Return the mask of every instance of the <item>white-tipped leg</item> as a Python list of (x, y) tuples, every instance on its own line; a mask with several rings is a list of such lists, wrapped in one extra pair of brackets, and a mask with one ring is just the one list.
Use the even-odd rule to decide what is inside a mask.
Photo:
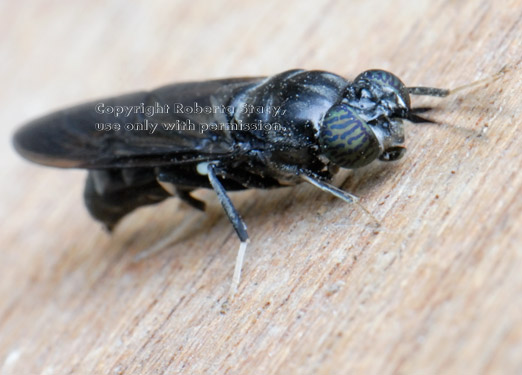
[(216, 169), (216, 165), (212, 164), (208, 164), (207, 171), (210, 183), (216, 193), (219, 200), (225, 212), (237, 234), (241, 242), (236, 259), (235, 267), (230, 292), (230, 300), (237, 292), (240, 280), (242, 267), (247, 246), (249, 240), (246, 226), (236, 209), (233, 205), (224, 188), (217, 176)]
[(231, 286), (230, 285), (229, 297), (232, 298), (236, 295), (240, 281), (243, 264), (246, 251), (249, 240), (240, 243), (239, 249), (236, 258), (235, 266)]

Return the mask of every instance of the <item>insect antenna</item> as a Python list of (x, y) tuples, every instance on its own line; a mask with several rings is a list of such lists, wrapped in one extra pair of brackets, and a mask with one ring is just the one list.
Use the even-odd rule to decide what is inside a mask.
[(406, 89), (410, 95), (428, 96), (443, 97), (448, 96), (451, 92), (451, 90), (431, 87), (426, 87), (420, 86), (418, 87), (407, 87)]
[(449, 94), (453, 94), (459, 91), (466, 90), (471, 88), (483, 86), (493, 82), (497, 80), (510, 70), (510, 67), (506, 65), (498, 72), (492, 76), (466, 84), (450, 90)]
[[(497, 80), (511, 69), (506, 65), (497, 73), (492, 76), (466, 84), (457, 87), (453, 89), (445, 89), (430, 87), (407, 87), (406, 90), (411, 95), (443, 97), (449, 96), (461, 91), (470, 89), (486, 85)], [(405, 118), (414, 123), (439, 123), (437, 122), (417, 115), (417, 113), (423, 113), (429, 111), (431, 107), (420, 107), (409, 110), (405, 117)]]
[(497, 80), (510, 70), (510, 67), (506, 65), (500, 71), (493, 75), (464, 85), (459, 86), (453, 89), (445, 89), (430, 87), (406, 87), (407, 92), (411, 95), (430, 96), (440, 97), (444, 97), (455, 94), (460, 91), (482, 86), (486, 85)]

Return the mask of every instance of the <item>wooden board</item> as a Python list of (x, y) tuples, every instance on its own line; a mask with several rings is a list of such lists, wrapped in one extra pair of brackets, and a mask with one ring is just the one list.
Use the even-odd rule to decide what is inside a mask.
[[(522, 2), (514, 0), (482, 1), (231, 1), (67, 2), (32, 0), (0, 3), (3, 132), (1, 144), (0, 361), (1, 374), (522, 374), (522, 156), (521, 120)], [(491, 84), (444, 99), (417, 99), (415, 104), (436, 106), (431, 116), (443, 125), (407, 125), (408, 156), (391, 166), (380, 163), (352, 172), (342, 171), (335, 183), (362, 198), (362, 203), (383, 225), (377, 231), (362, 209), (344, 204), (309, 186), (231, 194), (248, 225), (251, 238), (238, 298), (222, 311), (231, 279), (238, 241), (212, 192), (203, 189), (196, 194), (209, 204), (207, 216), (172, 200), (155, 207), (141, 209), (125, 219), (111, 237), (89, 217), (81, 201), (85, 172), (44, 168), (24, 162), (12, 149), (9, 138), (19, 124), (58, 108), (91, 99), (182, 81), (234, 76), (275, 74), (290, 68), (323, 69), (352, 78), (367, 68), (388, 68), (410, 85), (454, 87), (493, 75), (506, 65), (510, 71)], [(165, 250), (140, 259), (140, 254), (175, 231), (176, 239)]]

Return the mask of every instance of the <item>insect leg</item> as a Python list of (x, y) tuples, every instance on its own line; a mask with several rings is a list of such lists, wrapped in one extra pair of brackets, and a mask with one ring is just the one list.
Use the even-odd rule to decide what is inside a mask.
[(201, 211), (205, 211), (205, 203), (193, 197), (192, 197), (190, 193), (193, 189), (185, 189), (178, 187), (167, 179), (163, 179), (163, 175), (161, 173), (157, 178), (158, 184), (167, 192), (173, 196), (176, 196), (186, 203), (192, 207), (197, 209)]
[(231, 294), (232, 296), (236, 294), (240, 279), (242, 266), (248, 241), (248, 237), (246, 225), (242, 219), (228, 196), (226, 191), (216, 175), (216, 165), (210, 163), (207, 170), (209, 181), (217, 195), (219, 200), (222, 205), (225, 212), (236, 232), (241, 242), (237, 256), (231, 288)]
[(354, 195), (344, 191), (334, 186), (323, 181), (321, 181), (311, 176), (305, 172), (301, 171), (300, 177), (305, 181), (322, 190), (329, 193), (342, 200), (348, 203), (355, 203), (375, 221), (378, 226), (380, 226), (380, 222), (361, 204), (359, 202), (359, 198)]
[(300, 176), (303, 180), (324, 191), (329, 193), (342, 200), (348, 203), (355, 203), (359, 201), (358, 197), (354, 195), (339, 189), (336, 187), (325, 182), (321, 181), (306, 174), (300, 174)]
[(202, 201), (195, 198), (190, 195), (191, 190), (185, 190), (180, 188), (176, 188), (176, 195), (182, 200), (188, 204), (192, 207), (197, 209), (201, 211), (205, 211), (205, 203)]

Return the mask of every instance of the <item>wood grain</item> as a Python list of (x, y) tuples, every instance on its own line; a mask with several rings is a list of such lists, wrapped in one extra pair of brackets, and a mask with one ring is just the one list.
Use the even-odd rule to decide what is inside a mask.
[[(3, 131), (1, 156), (0, 369), (3, 374), (522, 374), (522, 156), (521, 120), (522, 2), (515, 0), (483, 1), (262, 1), (167, 2), (73, 1), (0, 2)], [(510, 72), (489, 85), (444, 99), (417, 100), (415, 104), (436, 106), (431, 116), (443, 125), (408, 126), (408, 156), (391, 166), (378, 163), (354, 172), (342, 171), (335, 183), (362, 198), (362, 202), (383, 224), (377, 231), (364, 211), (335, 200), (310, 186), (236, 193), (231, 196), (249, 226), (251, 239), (238, 298), (221, 314), (230, 282), (238, 241), (211, 191), (201, 190), (196, 194), (210, 205), (206, 216), (174, 200), (139, 210), (125, 219), (111, 237), (89, 217), (81, 202), (85, 172), (57, 170), (25, 163), (10, 147), (10, 135), (19, 124), (52, 110), (86, 100), (159, 86), (170, 82), (233, 76), (274, 74), (292, 68), (321, 69), (352, 77), (368, 68), (380, 67), (394, 72), (409, 85), (457, 86), (492, 75), (507, 65)], [(178, 238), (163, 251), (137, 261), (142, 252), (175, 231)]]

